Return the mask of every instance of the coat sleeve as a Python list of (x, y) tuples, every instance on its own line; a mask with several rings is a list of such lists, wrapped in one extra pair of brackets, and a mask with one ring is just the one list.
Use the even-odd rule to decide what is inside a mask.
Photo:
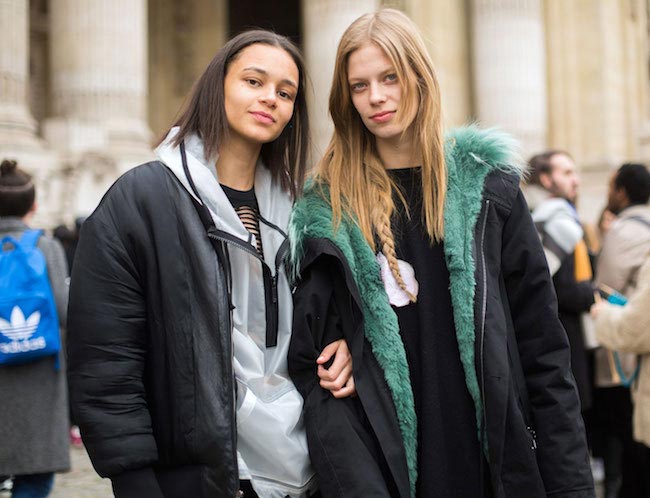
[(355, 354), (357, 341), (363, 341), (363, 337), (350, 337), (351, 313), (343, 304), (350, 299), (337, 299), (343, 292), (347, 292), (335, 259), (331, 257), (320, 257), (303, 275), (294, 293), (294, 316), (292, 336), (289, 352), (289, 372), (296, 386), (304, 398), (305, 423), (310, 456), (318, 477), (321, 495), (325, 498), (356, 496), (390, 497), (398, 495), (394, 487), (376, 436), (372, 430), (359, 397), (335, 398), (318, 384), (316, 360), (322, 349), (328, 344), (341, 338), (346, 338), (353, 356), (353, 362), (360, 363), (362, 358)]
[(604, 305), (595, 321), (596, 333), (599, 341), (608, 348), (613, 350), (643, 354), (650, 354), (650, 314), (647, 310), (650, 306), (650, 258), (639, 271), (638, 287), (628, 302), (624, 307), (608, 304)]
[[(147, 402), (143, 377), (147, 353), (145, 298), (133, 251), (128, 251), (115, 225), (120, 225), (119, 211), (100, 205), (97, 211), (84, 223), (76, 255), (71, 284), (68, 323), (68, 376), (72, 409), (81, 430), (85, 445), (94, 466), (99, 475), (113, 479), (114, 491), (118, 497), (133, 496), (128, 490), (147, 490), (142, 496), (162, 496), (150, 464), (159, 459)], [(125, 484), (135, 474), (132, 485)]]
[(570, 368), (570, 353), (567, 337), (558, 317), (556, 298), (542, 248), (521, 192), (519, 191), (504, 225), (502, 240), (501, 264), (517, 343), (537, 437), (537, 461), (549, 497), (593, 497), (593, 485), (588, 456), (585, 434), (576, 387)]
[(576, 282), (574, 274), (573, 253), (567, 257), (553, 277), (554, 285), (557, 297), (559, 312), (576, 313), (588, 312), (594, 301), (594, 288), (591, 280), (587, 281)]

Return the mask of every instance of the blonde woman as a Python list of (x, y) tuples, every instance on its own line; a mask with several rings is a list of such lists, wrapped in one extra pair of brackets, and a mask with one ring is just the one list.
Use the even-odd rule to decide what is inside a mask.
[[(289, 352), (289, 371), (303, 397), (309, 450), (324, 497), (572, 497), (594, 497), (583, 426), (575, 384), (569, 368), (569, 344), (558, 318), (555, 298), (544, 255), (518, 184), (523, 171), (513, 164), (512, 140), (497, 132), (468, 127), (443, 135), (439, 87), (431, 61), (415, 24), (399, 11), (387, 9), (360, 17), (345, 31), (338, 48), (329, 106), (336, 130), (302, 199), (295, 206), (290, 225), (291, 255), (296, 281), (293, 336)], [(353, 358), (353, 380), (330, 378), (336, 387), (347, 386), (358, 395), (338, 399), (323, 387), (327, 363), (314, 370), (313, 363), (324, 345), (345, 337)]]

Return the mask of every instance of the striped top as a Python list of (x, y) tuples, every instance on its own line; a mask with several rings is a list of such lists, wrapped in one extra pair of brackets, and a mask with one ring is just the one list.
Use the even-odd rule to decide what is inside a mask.
[(258, 254), (263, 257), (263, 249), (259, 226), (259, 219), (260, 215), (258, 205), (255, 194), (254, 188), (244, 191), (233, 189), (224, 185), (220, 185), (228, 198), (244, 226), (256, 238)]

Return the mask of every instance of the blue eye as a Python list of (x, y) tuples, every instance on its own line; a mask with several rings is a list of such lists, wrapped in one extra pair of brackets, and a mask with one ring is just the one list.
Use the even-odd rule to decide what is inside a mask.
[(396, 82), (398, 81), (398, 77), (396, 74), (392, 73), (387, 75), (386, 74), (385, 80), (389, 82)]
[(351, 85), (350, 84), (351, 91), (354, 92), (358, 92), (364, 89), (366, 85), (364, 84), (366, 83), (355, 83)]

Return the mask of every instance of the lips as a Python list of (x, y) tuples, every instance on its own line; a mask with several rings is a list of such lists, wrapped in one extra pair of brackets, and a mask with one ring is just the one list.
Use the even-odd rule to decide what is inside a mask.
[(254, 111), (249, 113), (259, 122), (265, 124), (270, 124), (275, 123), (275, 119), (270, 114), (260, 111)]
[(383, 111), (370, 116), (370, 119), (378, 123), (385, 122), (391, 119), (392, 117), (395, 113), (395, 111)]

